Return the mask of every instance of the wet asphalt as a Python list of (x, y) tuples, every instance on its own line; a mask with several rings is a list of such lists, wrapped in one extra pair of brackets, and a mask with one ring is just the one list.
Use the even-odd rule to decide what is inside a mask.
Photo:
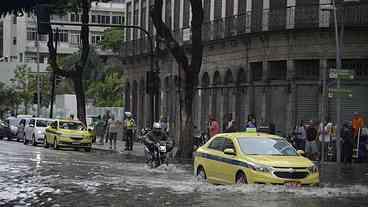
[(329, 206), (333, 207), (352, 206), (368, 206), (368, 164), (338, 165), (331, 162), (321, 166), (321, 187), (294, 188), (283, 186), (253, 185), (239, 186), (218, 186), (199, 182), (192, 176), (192, 166), (188, 164), (172, 164), (155, 169), (151, 169), (144, 164), (143, 158), (128, 154), (113, 153), (102, 151), (93, 151), (89, 153), (70, 149), (60, 150), (46, 149), (41, 146), (36, 147), (24, 145), (16, 142), (0, 140), (0, 206), (81, 206), (170, 206), (212, 206), (217, 207), (224, 206), (228, 207), (237, 206), (288, 207), (295, 206), (312, 207)]

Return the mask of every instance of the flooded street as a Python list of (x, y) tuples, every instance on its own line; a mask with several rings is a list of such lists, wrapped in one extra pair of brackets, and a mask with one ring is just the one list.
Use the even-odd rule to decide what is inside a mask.
[(228, 206), (263, 206), (267, 207), (290, 206), (316, 207), (321, 206), (368, 206), (368, 165), (358, 164), (351, 166), (328, 164), (322, 166), (321, 187), (313, 188), (293, 188), (282, 186), (251, 185), (243, 186), (217, 186), (198, 182), (192, 175), (191, 165), (172, 164), (167, 167), (163, 166), (157, 169), (150, 169), (146, 167), (141, 158), (113, 153), (94, 151), (90, 153), (47, 149), (40, 147), (25, 146), (21, 143), (0, 141), (0, 206)]

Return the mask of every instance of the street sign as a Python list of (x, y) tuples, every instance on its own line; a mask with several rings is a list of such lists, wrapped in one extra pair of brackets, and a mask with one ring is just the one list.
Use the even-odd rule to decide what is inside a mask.
[(348, 98), (352, 98), (353, 94), (352, 95), (352, 90), (348, 89), (341, 89), (343, 88), (338, 89), (334, 88), (330, 88), (328, 91), (328, 97), (330, 98), (337, 97)]
[(354, 72), (353, 70), (345, 69), (330, 69), (329, 78), (332, 79), (349, 80), (353, 80), (354, 78)]

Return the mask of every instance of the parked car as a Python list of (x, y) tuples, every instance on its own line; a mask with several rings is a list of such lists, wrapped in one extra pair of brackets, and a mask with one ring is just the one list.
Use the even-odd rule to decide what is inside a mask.
[(25, 127), (25, 135), (24, 144), (28, 144), (28, 142), (31, 142), (33, 146), (36, 146), (38, 144), (43, 144), (44, 142), (45, 132), (47, 127), (55, 120), (51, 119), (41, 118), (32, 118), (29, 120), (29, 124)]
[(45, 138), (46, 136), (45, 143), (45, 148), (49, 147), (51, 145), (56, 150), (62, 147), (69, 147), (78, 149), (79, 148), (84, 148), (87, 152), (91, 151), (93, 135), (91, 133), (83, 123), (79, 121), (73, 120), (56, 120), (49, 125), (51, 126), (46, 129)]
[(30, 122), (31, 118), (22, 118), (22, 120), (21, 118), (17, 127), (17, 131), (16, 136), (17, 141), (18, 141), (22, 140), (24, 143), (25, 137), (25, 129), (29, 124), (29, 120)]
[(2, 138), (7, 138), (8, 140), (12, 138), (13, 137), (13, 133), (12, 135), (10, 127), (8, 123), (1, 120), (0, 121), (0, 140), (4, 139)]
[(18, 126), (20, 119), (15, 117), (10, 117), (6, 119), (6, 122), (9, 126), (11, 132), (11, 136), (12, 135), (10, 139), (8, 137), (8, 140), (16, 138), (16, 137), (18, 130)]

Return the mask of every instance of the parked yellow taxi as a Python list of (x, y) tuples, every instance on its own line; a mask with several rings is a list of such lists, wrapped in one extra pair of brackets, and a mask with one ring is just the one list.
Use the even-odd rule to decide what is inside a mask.
[(73, 120), (57, 120), (52, 122), (46, 130), (45, 137), (46, 135), (45, 144), (46, 148), (52, 145), (54, 149), (58, 149), (61, 147), (84, 148), (86, 152), (91, 150), (93, 135), (82, 122)]
[(314, 186), (319, 184), (319, 172), (317, 167), (308, 159), (302, 156), (303, 151), (297, 151), (283, 138), (278, 136), (265, 133), (259, 133), (254, 130), (246, 132), (219, 134), (210, 139), (206, 144), (196, 150), (194, 162), (194, 174), (200, 178), (204, 179), (211, 183), (218, 184), (284, 184), (310, 186)]

